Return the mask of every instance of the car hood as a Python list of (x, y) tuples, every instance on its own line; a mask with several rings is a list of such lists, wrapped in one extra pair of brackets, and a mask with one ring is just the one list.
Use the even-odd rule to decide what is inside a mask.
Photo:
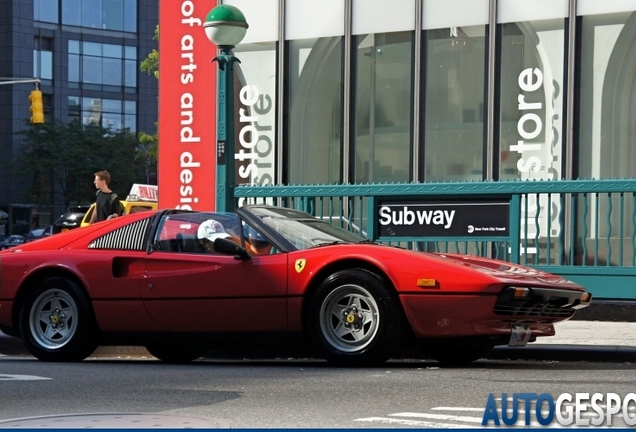
[(565, 280), (560, 276), (524, 266), (499, 260), (468, 255), (439, 253), (435, 253), (434, 255), (458, 265), (465, 266), (497, 278), (503, 279), (524, 280), (532, 279), (544, 283), (557, 283)]

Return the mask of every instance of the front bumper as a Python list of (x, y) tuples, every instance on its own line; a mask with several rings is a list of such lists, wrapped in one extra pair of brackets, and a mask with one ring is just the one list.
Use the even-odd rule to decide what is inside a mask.
[[(439, 293), (413, 294), (404, 294), (400, 296), (407, 318), (417, 338), (427, 338), (481, 336), (504, 336), (511, 335), (511, 325), (526, 325), (531, 331), (533, 337), (555, 335), (553, 323), (568, 319), (575, 313), (576, 307), (583, 307), (587, 305), (565, 303), (561, 300), (555, 300), (549, 290), (537, 294), (532, 302), (519, 304), (510, 301), (505, 290), (498, 294), (443, 294)], [(582, 292), (572, 291), (580, 296)], [(553, 290), (563, 294), (563, 290)]]

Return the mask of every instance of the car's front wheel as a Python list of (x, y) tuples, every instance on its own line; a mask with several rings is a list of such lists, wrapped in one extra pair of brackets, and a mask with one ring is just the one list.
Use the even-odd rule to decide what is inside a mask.
[(378, 275), (363, 269), (340, 270), (322, 282), (309, 303), (307, 327), (313, 345), (323, 357), (335, 364), (345, 366), (367, 366), (379, 364), (389, 359), (401, 343), (404, 322), (399, 301), (393, 292)]
[(57, 277), (50, 277), (40, 282), (26, 297), (20, 313), (20, 329), (22, 338), (26, 348), (35, 357), (44, 361), (80, 361), (86, 358), (98, 347), (98, 332), (90, 302), (87, 297), (75, 282), (65, 278)]

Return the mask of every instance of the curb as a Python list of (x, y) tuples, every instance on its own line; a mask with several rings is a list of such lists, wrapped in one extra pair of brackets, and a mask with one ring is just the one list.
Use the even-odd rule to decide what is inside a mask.
[(591, 345), (541, 344), (537, 345), (522, 347), (513, 347), (503, 346), (495, 347), (489, 358), (494, 359), (510, 359), (566, 361), (612, 362), (636, 362), (636, 347), (628, 346), (607, 346)]
[[(498, 360), (529, 360), (562, 361), (614, 362), (636, 362), (636, 347), (628, 346), (569, 345), (565, 344), (537, 344), (524, 347), (513, 347), (503, 346), (495, 347), (488, 358)], [(90, 357), (110, 356), (125, 357), (131, 356), (136, 357), (153, 357), (144, 347), (136, 346), (100, 346)], [(21, 340), (17, 338), (0, 333), (0, 355), (14, 356), (19, 355), (29, 355)]]

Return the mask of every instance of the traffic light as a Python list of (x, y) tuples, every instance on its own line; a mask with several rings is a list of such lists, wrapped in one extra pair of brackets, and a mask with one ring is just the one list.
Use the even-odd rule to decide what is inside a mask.
[(39, 90), (32, 90), (29, 97), (29, 101), (31, 102), (30, 111), (32, 115), (29, 121), (33, 124), (40, 124), (44, 123), (44, 117), (42, 96), (42, 92)]

